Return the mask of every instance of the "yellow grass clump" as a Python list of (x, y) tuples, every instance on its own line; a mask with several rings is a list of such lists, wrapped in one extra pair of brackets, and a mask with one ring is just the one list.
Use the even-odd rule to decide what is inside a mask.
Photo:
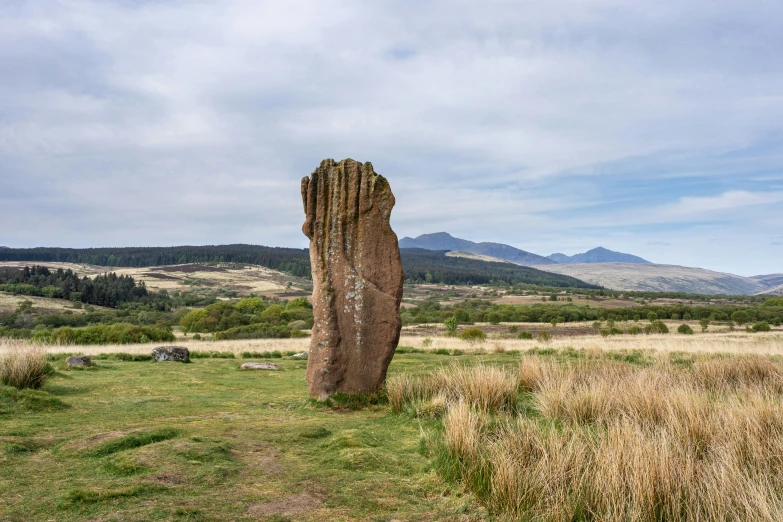
[(511, 408), (517, 393), (518, 380), (514, 372), (499, 367), (480, 365), (470, 367), (454, 365), (449, 368), (432, 373), (422, 377), (415, 377), (405, 374), (396, 375), (387, 379), (386, 386), (387, 396), (393, 410), (399, 413), (407, 403), (422, 406), (416, 403), (426, 402), (435, 399), (440, 403), (450, 403), (461, 401), (480, 411), (488, 412)]
[[(441, 440), (436, 444), (441, 473), (459, 479), (503, 519), (546, 521), (778, 521), (783, 517), (783, 365), (764, 356), (744, 356), (697, 360), (692, 366), (674, 366), (664, 357), (643, 367), (599, 357), (574, 363), (541, 362), (538, 357), (524, 357), (516, 375), (505, 375), (515, 383), (513, 392), (497, 384), (505, 369), (484, 367), (473, 370), (457, 367), (428, 375), (416, 382), (408, 376), (405, 386), (420, 400), (436, 393), (427, 386), (448, 390)], [(398, 392), (396, 411), (404, 408), (406, 394)], [(502, 389), (503, 401), (495, 400), (497, 389)]]
[(48, 374), (47, 354), (46, 349), (39, 345), (11, 342), (3, 342), (5, 348), (0, 354), (0, 381), (5, 385), (23, 389), (28, 388), (37, 389), (42, 386)]

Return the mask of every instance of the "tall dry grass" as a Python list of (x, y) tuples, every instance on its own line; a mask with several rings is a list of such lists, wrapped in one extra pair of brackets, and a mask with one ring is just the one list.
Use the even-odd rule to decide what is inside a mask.
[(3, 384), (21, 389), (29, 388), (34, 389), (41, 388), (48, 375), (49, 371), (46, 348), (38, 345), (14, 342), (4, 342), (4, 349), (0, 354), (0, 380)]
[[(665, 357), (645, 368), (598, 357), (574, 364), (544, 362), (534, 357), (525, 357), (516, 374), (514, 398), (498, 407), (474, 399), (476, 395), (491, 396), (495, 375), (457, 367), (406, 382), (419, 401), (438, 395), (427, 386), (448, 387), (441, 439), (436, 444), (439, 466), (444, 475), (460, 479), (502, 517), (509, 520), (564, 521), (783, 521), (783, 365), (766, 357), (752, 356), (699, 360), (690, 367), (674, 367)], [(407, 400), (401, 391), (396, 408), (403, 411)]]
[(512, 408), (517, 393), (518, 379), (513, 372), (503, 368), (478, 364), (471, 367), (456, 365), (417, 378), (406, 374), (394, 376), (388, 379), (386, 385), (387, 396), (394, 412), (399, 412), (408, 404), (425, 402), (437, 398), (438, 402), (447, 403), (461, 401), (482, 412), (490, 412)]

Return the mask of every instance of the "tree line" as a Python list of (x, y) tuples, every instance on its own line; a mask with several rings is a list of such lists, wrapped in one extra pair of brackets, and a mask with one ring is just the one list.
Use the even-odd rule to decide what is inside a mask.
[(111, 267), (139, 267), (197, 263), (236, 263), (258, 265), (277, 270), (301, 277), (311, 277), (308, 249), (282, 248), (240, 244), (214, 246), (137, 247), (113, 248), (88, 248), (84, 249), (62, 248), (34, 248), (22, 249), (0, 248), (0, 261), (59, 262), (77, 263)]
[(590, 307), (583, 305), (557, 305), (553, 304), (519, 305), (498, 305), (485, 300), (470, 300), (455, 305), (443, 306), (437, 301), (427, 301), (420, 303), (418, 307), (402, 309), (401, 316), (404, 324), (440, 323), (451, 317), (456, 317), (459, 323), (487, 322), (492, 323), (510, 322), (555, 323), (594, 321), (686, 320), (735, 321), (741, 316), (740, 324), (762, 321), (778, 325), (783, 317), (783, 305), (774, 301), (770, 304), (746, 306), (727, 305), (697, 306), (683, 305), (637, 305), (632, 307), (611, 309)]
[(130, 276), (124, 276), (113, 273), (99, 275), (94, 278), (80, 277), (70, 269), (51, 270), (46, 267), (34, 265), (18, 269), (0, 269), (0, 291), (17, 294), (53, 298), (60, 298), (99, 306), (116, 307), (123, 303), (144, 301), (154, 298), (142, 282), (138, 283)]

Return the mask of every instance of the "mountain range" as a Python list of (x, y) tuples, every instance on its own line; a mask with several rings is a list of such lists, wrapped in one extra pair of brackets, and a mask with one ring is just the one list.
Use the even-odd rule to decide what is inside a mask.
[(563, 264), (618, 262), (627, 263), (650, 263), (640, 257), (610, 250), (602, 247), (598, 247), (583, 253), (570, 256), (560, 253), (552, 254), (546, 257), (519, 249), (506, 244), (487, 242), (478, 243), (471, 241), (454, 237), (444, 231), (430, 234), (424, 234), (415, 238), (405, 237), (399, 241), (400, 248), (420, 248), (430, 250), (466, 252), (499, 259), (526, 266)]
[(454, 237), (446, 232), (422, 235), (415, 238), (405, 237), (399, 242), (401, 248), (418, 248), (430, 250), (450, 251), (446, 256), (467, 258), (489, 262), (509, 262), (533, 267), (545, 271), (575, 278), (588, 283), (616, 290), (642, 291), (679, 292), (703, 294), (753, 295), (759, 294), (783, 295), (783, 274), (772, 274), (747, 277), (699, 268), (659, 264), (655, 264), (635, 255), (612, 251), (600, 246), (584, 253), (569, 256), (557, 253), (545, 257), (501, 243), (478, 243)]

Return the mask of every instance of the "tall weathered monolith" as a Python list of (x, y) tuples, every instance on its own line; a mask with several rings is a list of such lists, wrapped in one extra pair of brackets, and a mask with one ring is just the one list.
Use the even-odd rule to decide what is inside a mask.
[(310, 395), (320, 401), (337, 392), (356, 394), (375, 392), (381, 385), (399, 340), (401, 325), (399, 310), (403, 289), (403, 274), (397, 237), (389, 223), (395, 200), (387, 180), (374, 172), (372, 165), (349, 159), (338, 162), (326, 158), (310, 177), (303, 178), (301, 188), (306, 218), (302, 231), (310, 238), (310, 253), (313, 282), (314, 325), (308, 361), (307, 380)]

